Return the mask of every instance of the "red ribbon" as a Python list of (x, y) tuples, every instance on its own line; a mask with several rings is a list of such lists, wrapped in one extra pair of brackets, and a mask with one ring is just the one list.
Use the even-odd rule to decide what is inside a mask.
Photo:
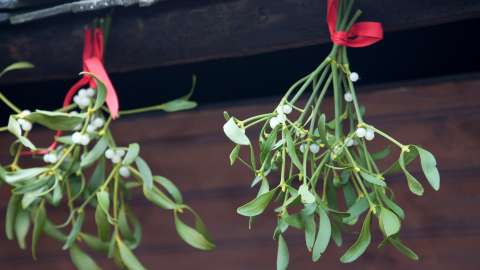
[(338, 45), (350, 47), (365, 47), (373, 44), (383, 39), (383, 31), (381, 23), (375, 22), (360, 22), (353, 24), (351, 28), (347, 31), (336, 31), (337, 16), (338, 10), (338, 0), (328, 0), (327, 7), (327, 21), (329, 29), (331, 41), (335, 44)]
[[(110, 112), (111, 117), (114, 119), (118, 117), (119, 103), (117, 95), (112, 83), (111, 82), (103, 64), (104, 44), (104, 35), (100, 28), (95, 28), (94, 30), (90, 29), (86, 29), (84, 35), (83, 66), (83, 70), (93, 74), (104, 83), (106, 90), (106, 102)], [(74, 96), (82, 86), (88, 85), (92, 88), (96, 88), (96, 82), (94, 78), (88, 74), (84, 74), (83, 77), (72, 86), (67, 93), (64, 99), (63, 108), (67, 107), (71, 103)], [(32, 151), (28, 151), (22, 152), (22, 155), (45, 154), (53, 150), (57, 147), (57, 141), (54, 141), (47, 149)], [(57, 131), (54, 137), (58, 137), (62, 135), (62, 131)]]

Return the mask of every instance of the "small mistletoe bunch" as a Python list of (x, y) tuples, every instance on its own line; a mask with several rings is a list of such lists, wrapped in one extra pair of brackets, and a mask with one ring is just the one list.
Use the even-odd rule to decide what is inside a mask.
[[(287, 269), (289, 261), (288, 249), (284, 236), (289, 226), (304, 231), (307, 250), (312, 253), (312, 260), (317, 261), (326, 250), (331, 239), (338, 245), (342, 245), (342, 233), (363, 218), (363, 224), (358, 238), (339, 260), (344, 263), (352, 262), (362, 255), (370, 244), (372, 218), (376, 218), (384, 238), (380, 246), (390, 244), (411, 259), (417, 260), (418, 256), (400, 241), (401, 222), (405, 217), (404, 211), (395, 201), (392, 190), (388, 186), (388, 176), (398, 172), (405, 173), (408, 186), (413, 194), (422, 195), (424, 191), (422, 185), (407, 169), (407, 165), (419, 156), (422, 168), (427, 180), (435, 190), (439, 190), (440, 180), (434, 155), (417, 145), (405, 145), (363, 120), (364, 109), (360, 106), (355, 93), (354, 82), (359, 79), (358, 74), (350, 71), (346, 47), (335, 44), (330, 54), (315, 70), (292, 85), (275, 109), (271, 112), (240, 120), (225, 114), (227, 121), (223, 128), (227, 137), (236, 144), (230, 155), (231, 164), (238, 160), (245, 164), (255, 176), (251, 186), (259, 188), (255, 199), (238, 208), (236, 212), (251, 219), (263, 213), (273, 199), (276, 203), (277, 224), (273, 237), (278, 240), (277, 270)], [(372, 154), (368, 149), (368, 143), (377, 136), (381, 136), (400, 148), (400, 157), (395, 163), (382, 170), (378, 163), (389, 155), (389, 148)], [(353, 1), (340, 1), (337, 30), (347, 32), (358, 18), (360, 12), (349, 18)], [(334, 111), (329, 121), (326, 113), (322, 111), (322, 103), (328, 91), (333, 91)], [(246, 130), (260, 124), (257, 150), (246, 134)], [(249, 147), (249, 160), (242, 159), (239, 154), (241, 146)]]
[[(212, 250), (214, 246), (204, 224), (197, 213), (183, 201), (182, 195), (174, 183), (162, 176), (153, 175), (147, 163), (139, 156), (140, 148), (136, 142), (126, 146), (117, 145), (109, 128), (112, 120), (105, 105), (106, 91), (104, 84), (96, 78), (96, 89), (81, 89), (73, 99), (74, 103), (61, 109), (53, 111), (37, 110), (33, 112), (20, 110), (0, 92), (0, 99), (16, 112), (9, 119), (8, 126), (0, 129), (8, 131), (16, 137), (16, 141), (9, 147), (14, 159), (10, 165), (0, 167), (0, 179), (10, 187), (11, 193), (6, 214), (6, 232), (8, 239), (16, 238), (20, 247), (25, 250), (27, 234), (32, 231), (32, 256), (36, 258), (37, 244), (41, 235), (45, 234), (63, 243), (63, 249), (68, 250), (75, 266), (79, 269), (91, 270), (101, 268), (81, 248), (85, 247), (108, 255), (119, 267), (130, 269), (145, 269), (132, 252), (139, 245), (142, 233), (141, 226), (134, 211), (128, 204), (134, 189), (141, 189), (146, 199), (160, 208), (172, 211), (177, 232), (182, 239), (190, 245), (200, 250)], [(29, 138), (29, 131), (36, 125), (63, 132), (63, 136), (56, 136), (54, 147), (39, 150)], [(156, 110), (171, 112), (194, 108), (197, 104), (189, 99), (191, 92), (187, 96), (156, 106), (119, 112), (123, 115)], [(48, 208), (68, 208), (69, 214), (64, 222), (57, 224), (48, 217)], [(97, 230), (93, 233), (84, 231), (85, 218), (90, 215), (94, 217)], [(180, 217), (186, 212), (190, 213), (196, 222), (194, 227), (187, 225)], [(13, 69), (30, 68), (30, 64), (22, 62), (7, 67), (0, 75)], [(22, 167), (21, 162), (25, 158), (38, 160), (38, 167)], [(195, 84), (194, 76), (192, 92)]]

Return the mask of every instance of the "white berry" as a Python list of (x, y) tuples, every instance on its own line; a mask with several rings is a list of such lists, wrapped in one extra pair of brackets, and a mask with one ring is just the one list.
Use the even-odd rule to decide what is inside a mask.
[(86, 93), (86, 96), (91, 97), (93, 97), (95, 94), (95, 90), (91, 88), (88, 88), (85, 93)]
[(283, 112), (277, 115), (277, 119), (279, 122), (280, 123), (285, 123), (286, 119), (286, 116)]
[(81, 97), (86, 97), (87, 95), (87, 90), (85, 89), (80, 89), (78, 92), (78, 96)]
[(373, 140), (375, 136), (374, 131), (375, 130), (369, 129), (366, 130), (365, 139), (369, 141)]
[(349, 77), (352, 82), (354, 82), (358, 81), (359, 77), (358, 73), (354, 72), (353, 72), (351, 73), (350, 73)]
[(82, 138), (82, 134), (80, 132), (76, 132), (72, 134), (71, 138), (73, 143), (75, 144), (79, 144), (81, 142)]
[(24, 119), (19, 119), (18, 122), (23, 130), (26, 131), (30, 131), (32, 128), (32, 123)]
[(94, 125), (90, 124), (86, 127), (88, 128), (85, 130), (89, 133), (91, 133), (95, 132), (96, 128)]
[(353, 97), (351, 93), (349, 92), (348, 92), (344, 94), (344, 100), (347, 102), (351, 102), (353, 101)]
[(351, 138), (346, 138), (344, 143), (345, 143), (346, 146), (349, 147), (354, 145), (354, 140)]
[(273, 117), (269, 120), (269, 124), (272, 129), (273, 129), (280, 123), (277, 118), (278, 117)]
[(358, 128), (355, 132), (357, 137), (361, 138), (365, 136), (366, 135), (366, 131), (365, 128), (359, 127), (361, 128)]
[(89, 135), (85, 134), (83, 134), (81, 138), (80, 143), (81, 144), (85, 146), (89, 144), (90, 140), (90, 139)]
[(309, 147), (311, 152), (314, 154), (318, 153), (320, 149), (319, 145), (317, 144), (311, 144)]
[(290, 114), (292, 111), (292, 106), (291, 106), (287, 104), (285, 105), (283, 105), (282, 108), (283, 113), (288, 114)]
[(123, 157), (125, 154), (125, 150), (123, 149), (117, 149), (115, 152), (115, 154), (119, 156), (119, 157)]
[(301, 144), (299, 148), (302, 153), (304, 153), (306, 148), (306, 145), (305, 144)]
[(123, 166), (119, 169), (119, 173), (122, 177), (127, 178), (130, 176), (130, 170), (127, 168), (129, 167)]
[(96, 127), (97, 128), (99, 128), (103, 126), (105, 122), (104, 119), (103, 119), (99, 117), (95, 118), (92, 122), (92, 125)]
[(105, 152), (105, 157), (109, 159), (110, 159), (115, 155), (113, 149), (109, 148), (111, 149), (107, 149)]
[(119, 163), (121, 161), (121, 157), (120, 157), (116, 155), (114, 155), (111, 159), (112, 163)]

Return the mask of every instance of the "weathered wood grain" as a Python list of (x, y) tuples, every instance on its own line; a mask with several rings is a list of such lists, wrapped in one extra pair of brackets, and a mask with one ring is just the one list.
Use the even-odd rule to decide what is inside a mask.
[[(213, 59), (251, 55), (260, 53), (324, 43), (330, 41), (325, 21), (325, 1), (309, 0), (211, 0), (197, 1), (185, 0), (160, 3), (148, 8), (119, 8), (115, 12), (108, 50), (107, 68), (111, 73)], [(74, 78), (81, 69), (82, 34), (84, 26), (88, 24), (96, 14), (71, 15), (18, 26), (1, 26), (0, 37), (0, 66), (4, 66), (18, 60), (27, 60), (37, 64), (35, 71), (27, 71), (3, 78), (2, 83)], [(433, 0), (425, 1), (366, 0), (356, 3), (357, 7), (363, 10), (365, 15), (362, 19), (372, 19), (383, 22), (386, 31), (395, 31), (426, 26), (478, 17), (480, 13), (480, 2), (473, 0)]]

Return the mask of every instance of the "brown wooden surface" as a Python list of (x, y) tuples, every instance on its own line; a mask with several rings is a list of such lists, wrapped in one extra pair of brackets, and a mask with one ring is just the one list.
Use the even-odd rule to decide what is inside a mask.
[[(114, 73), (175, 64), (196, 62), (204, 60), (251, 55), (283, 49), (300, 47), (328, 42), (329, 36), (325, 20), (325, 0), (183, 0), (159, 3), (147, 8), (119, 8), (115, 10), (110, 40), (110, 44), (116, 44), (109, 47), (106, 66), (109, 71)], [(0, 25), (0, 68), (19, 60), (29, 60), (38, 67), (34, 70), (10, 75), (2, 79), (2, 84), (10, 82), (75, 78), (81, 69), (81, 58), (84, 26), (91, 22), (94, 14), (72, 14), (21, 25)], [(395, 31), (422, 27), (461, 20), (480, 16), (480, 0), (430, 0), (426, 1), (410, 0), (363, 0), (355, 2), (355, 7), (364, 10), (363, 20), (371, 19), (382, 22), (386, 31)]]
[[(388, 132), (403, 142), (423, 145), (436, 155), (442, 179), (441, 189), (438, 193), (427, 187), (424, 197), (417, 197), (409, 192), (403, 176), (395, 176), (389, 179), (400, 203), (406, 211), (407, 218), (402, 229), (402, 236), (407, 244), (419, 253), (422, 258), (419, 262), (411, 262), (391, 249), (376, 250), (380, 235), (376, 230), (374, 243), (358, 261), (349, 265), (342, 265), (337, 259), (354, 239), (354, 234), (347, 235), (345, 247), (339, 248), (332, 245), (319, 263), (312, 263), (306, 251), (302, 234), (291, 229), (286, 237), (291, 253), (291, 269), (399, 269), (474, 270), (480, 267), (477, 244), (480, 239), (480, 212), (477, 208), (480, 202), (479, 188), (480, 162), (477, 155), (480, 151), (480, 92), (480, 80), (462, 80), (410, 87), (402, 87), (366, 94), (360, 94), (361, 102), (367, 106), (367, 120)], [(226, 109), (233, 115), (242, 117), (271, 110), (276, 98), (258, 101), (254, 100), (240, 104), (212, 107), (164, 116), (153, 115), (140, 118), (127, 118), (115, 122), (113, 128), (120, 144), (138, 141), (142, 144), (141, 154), (149, 162), (155, 173), (168, 177), (177, 183), (184, 193), (187, 202), (200, 212), (213, 234), (218, 247), (215, 251), (206, 253), (194, 250), (179, 240), (175, 232), (170, 214), (151, 206), (138, 196), (132, 202), (144, 226), (144, 238), (136, 253), (150, 269), (266, 270), (274, 269), (276, 247), (271, 237), (274, 224), (273, 215), (258, 219), (252, 230), (248, 230), (247, 219), (234, 214), (236, 207), (255, 195), (248, 187), (253, 176), (239, 164), (230, 168), (227, 161), (231, 145), (223, 135), (221, 129), (223, 122), (222, 110)], [(47, 238), (42, 238), (39, 259), (35, 265), (28, 252), (19, 250), (15, 242), (6, 241), (4, 234), (0, 232), (0, 255), (1, 269), (73, 269), (66, 253), (61, 251), (61, 245)], [(0, 219), (3, 227), (3, 220), (7, 198), (6, 188), (2, 186), (0, 194)], [(47, 140), (52, 133), (40, 131), (33, 134), (38, 141)], [(11, 139), (3, 135), (0, 139), (0, 149), (5, 149)], [(99, 260), (106, 269), (114, 269), (111, 263), (99, 256)], [(386, 143), (377, 139), (370, 147), (379, 149)], [(8, 156), (2, 151), (0, 161), (5, 162)], [(50, 210), (54, 216), (61, 213)]]

